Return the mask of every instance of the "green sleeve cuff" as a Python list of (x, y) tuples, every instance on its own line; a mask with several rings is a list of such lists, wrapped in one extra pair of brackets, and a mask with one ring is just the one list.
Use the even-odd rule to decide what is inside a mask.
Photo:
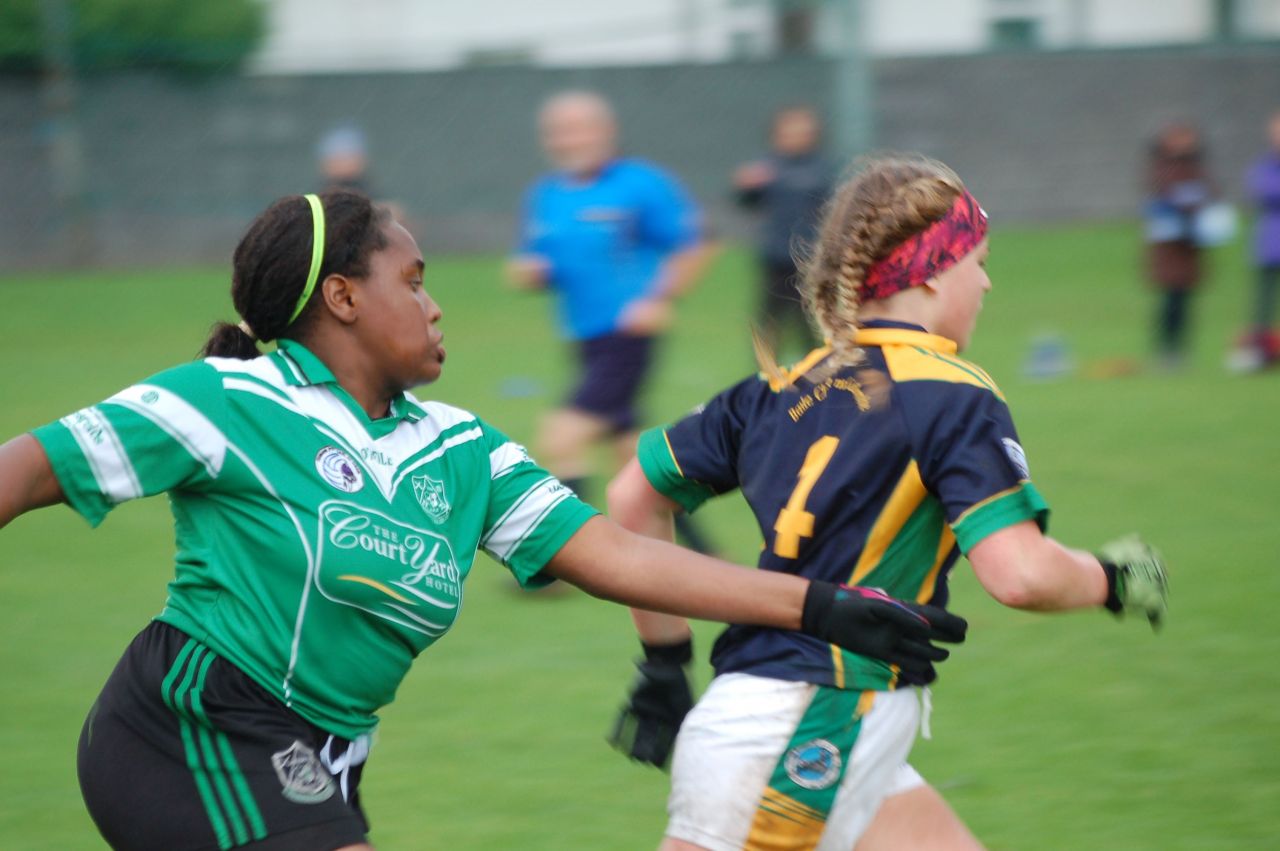
[(60, 422), (54, 422), (31, 431), (44, 450), (69, 506), (80, 515), (93, 527), (98, 527), (114, 505), (97, 489), (95, 476), (84, 454), (70, 430)]
[(1043, 497), (1030, 481), (1024, 481), (1014, 488), (995, 495), (969, 508), (952, 525), (961, 552), (967, 553), (983, 539), (1000, 530), (1027, 520), (1034, 520), (1043, 532), (1048, 528), (1049, 507)]
[(669, 443), (665, 429), (657, 428), (644, 432), (639, 439), (637, 450), (637, 458), (648, 481), (656, 491), (680, 505), (686, 512), (691, 513), (716, 493), (711, 487), (685, 477)]
[(531, 590), (543, 587), (555, 581), (555, 577), (543, 572), (546, 565), (586, 522), (601, 512), (572, 496), (559, 503), (538, 525), (535, 531), (519, 546), (508, 560), (507, 566), (522, 588)]

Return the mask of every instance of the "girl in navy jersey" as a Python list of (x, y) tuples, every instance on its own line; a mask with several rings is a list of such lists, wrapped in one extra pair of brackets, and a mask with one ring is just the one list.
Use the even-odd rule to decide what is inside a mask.
[[(1157, 622), (1165, 608), (1165, 570), (1153, 550), (1134, 538), (1104, 547), (1100, 556), (1065, 547), (1045, 535), (1049, 507), (1035, 487), (1004, 396), (986, 372), (956, 354), (968, 344), (990, 283), (984, 268), (988, 251), (986, 214), (950, 168), (922, 157), (871, 159), (835, 193), (804, 273), (806, 312), (828, 343), (785, 372), (762, 350), (763, 372), (728, 389), (676, 424), (643, 434), (636, 459), (611, 484), (609, 503), (614, 519), (635, 531), (668, 538), (674, 512), (695, 510), (709, 498), (739, 489), (756, 517), (763, 540), (759, 569), (878, 589), (895, 596), (946, 606), (948, 573), (963, 552), (984, 587), (1001, 603), (1022, 609), (1055, 610), (1103, 606), (1115, 612), (1135, 611)], [(712, 649), (716, 678), (689, 716), (690, 691), (682, 667), (693, 655), (685, 621), (637, 610), (634, 615), (647, 658), (614, 733), (615, 742), (639, 761), (665, 764), (675, 739), (666, 851), (750, 849), (831, 849), (974, 848), (979, 844), (942, 800), (906, 762), (927, 701), (927, 679), (812, 638), (748, 625), (729, 626)]]

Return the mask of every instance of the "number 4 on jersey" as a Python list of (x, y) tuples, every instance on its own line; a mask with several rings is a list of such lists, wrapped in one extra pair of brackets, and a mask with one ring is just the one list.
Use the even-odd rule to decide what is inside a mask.
[(812, 490), (830, 462), (839, 444), (839, 438), (825, 435), (810, 446), (797, 477), (797, 483), (791, 494), (785, 507), (780, 511), (773, 527), (776, 534), (773, 550), (776, 555), (785, 558), (798, 558), (801, 538), (813, 538), (815, 518), (805, 507)]

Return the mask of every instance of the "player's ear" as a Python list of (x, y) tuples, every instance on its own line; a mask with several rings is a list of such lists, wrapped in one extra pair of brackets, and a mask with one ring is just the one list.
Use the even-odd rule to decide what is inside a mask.
[(331, 274), (321, 283), (321, 292), (326, 308), (336, 319), (344, 324), (351, 324), (355, 322), (358, 313), (356, 291), (353, 280), (339, 274)]

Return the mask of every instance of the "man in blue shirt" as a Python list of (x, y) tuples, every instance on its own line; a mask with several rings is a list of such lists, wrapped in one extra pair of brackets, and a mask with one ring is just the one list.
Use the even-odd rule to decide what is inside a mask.
[(612, 439), (623, 460), (633, 455), (638, 421), (635, 402), (651, 366), (656, 339), (671, 322), (672, 302), (692, 285), (706, 258), (699, 210), (684, 188), (668, 173), (646, 161), (618, 156), (616, 121), (608, 102), (595, 93), (572, 91), (554, 95), (542, 107), (539, 117), (540, 140), (554, 170), (537, 180), (525, 195), (517, 253), (508, 265), (508, 277), (518, 289), (551, 291), (555, 296), (561, 332), (575, 347), (579, 370), (578, 383), (563, 406), (544, 419), (538, 440), (539, 454), (552, 472), (578, 492), (588, 472), (588, 449), (597, 440)]

